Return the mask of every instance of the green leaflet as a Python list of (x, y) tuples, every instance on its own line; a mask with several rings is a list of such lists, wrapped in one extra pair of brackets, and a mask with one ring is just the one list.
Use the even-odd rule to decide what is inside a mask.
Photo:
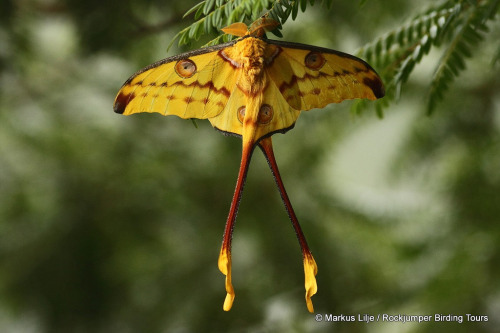
[[(209, 34), (214, 32), (219, 33), (221, 28), (235, 22), (243, 22), (250, 23), (254, 21), (262, 15), (267, 15), (271, 18), (279, 22), (280, 26), (271, 33), (282, 38), (281, 27), (290, 16), (295, 20), (299, 12), (299, 8), (303, 13), (306, 9), (308, 4), (313, 5), (315, 0), (211, 0), (204, 0), (194, 6), (185, 13), (183, 17), (186, 17), (194, 13), (194, 22), (189, 26), (179, 32), (173, 39), (168, 47), (170, 48), (177, 39), (179, 46), (190, 43), (191, 41), (199, 39), (202, 35)], [(221, 38), (217, 36), (205, 45), (214, 45), (230, 37)], [(323, 0), (323, 4), (328, 8), (332, 5), (333, 0)]]
[[(432, 113), (453, 82), (466, 68), (467, 59), (474, 56), (474, 50), (483, 39), (484, 34), (488, 33), (487, 21), (495, 19), (500, 0), (487, 0), (480, 2), (465, 0), (449, 0), (439, 3), (414, 17), (410, 22), (386, 34), (360, 50), (358, 54), (376, 68), (386, 84), (386, 97), (381, 101), (377, 101), (377, 109), (388, 105), (388, 100), (399, 98), (404, 85), (410, 77), (416, 65), (421, 62), (433, 47), (439, 46), (442, 54), (438, 62), (430, 84), (427, 106), (427, 113)], [(356, 113), (359, 106), (355, 106)]]

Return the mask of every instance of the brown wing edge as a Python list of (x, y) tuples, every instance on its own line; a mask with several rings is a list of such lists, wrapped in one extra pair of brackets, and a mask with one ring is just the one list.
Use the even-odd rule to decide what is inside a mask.
[(347, 58), (357, 61), (361, 63), (377, 75), (373, 78), (364, 78), (363, 83), (371, 89), (374, 95), (377, 99), (385, 96), (385, 90), (384, 85), (377, 72), (368, 63), (361, 59), (357, 57), (350, 54), (335, 50), (326, 48), (320, 47), (304, 44), (292, 42), (281, 41), (262, 38), (263, 41), (270, 44), (276, 45), (280, 47), (286, 47), (307, 50), (319, 52), (326, 53), (334, 54), (340, 57)]
[[(242, 39), (237, 39), (232, 41), (225, 43), (193, 50), (160, 60), (149, 65), (141, 69), (135, 73), (125, 81), (121, 88), (128, 84), (138, 75), (146, 71), (164, 64), (167, 63), (184, 59), (194, 56), (212, 52), (217, 51), (222, 49), (233, 45)], [(136, 96), (128, 94), (124, 94), (121, 90), (118, 94), (115, 99), (113, 107), (114, 112), (119, 114), (123, 114), (130, 100), (131, 100)]]

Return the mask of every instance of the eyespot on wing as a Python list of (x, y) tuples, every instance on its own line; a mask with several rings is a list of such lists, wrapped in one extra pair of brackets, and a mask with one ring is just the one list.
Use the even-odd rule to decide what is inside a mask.
[(183, 59), (178, 61), (174, 67), (175, 70), (178, 75), (182, 78), (189, 78), (193, 76), (196, 72), (197, 71), (197, 67), (195, 63), (192, 60), (188, 59)]

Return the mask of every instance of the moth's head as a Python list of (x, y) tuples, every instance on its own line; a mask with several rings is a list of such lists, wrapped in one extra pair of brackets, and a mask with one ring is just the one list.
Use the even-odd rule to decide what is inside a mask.
[(264, 36), (265, 32), (271, 31), (279, 26), (279, 22), (268, 18), (262, 17), (254, 22), (248, 27), (244, 23), (240, 22), (234, 23), (226, 27), (221, 29), (224, 33), (240, 37), (246, 36), (259, 37)]

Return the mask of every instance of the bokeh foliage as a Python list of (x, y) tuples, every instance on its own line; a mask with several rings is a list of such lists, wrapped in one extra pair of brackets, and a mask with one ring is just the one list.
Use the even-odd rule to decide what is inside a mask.
[[(301, 255), (266, 163), (258, 150), (252, 162), (235, 230), (233, 261), (236, 302), (230, 313), (223, 312), (224, 278), (215, 265), (239, 162), (240, 140), (218, 134), (203, 120), (196, 130), (189, 121), (156, 115), (119, 116), (112, 112), (113, 98), (123, 81), (136, 70), (167, 55), (166, 48), (180, 30), (189, 34), (175, 41), (191, 41), (191, 48), (209, 42), (234, 11), (211, 19), (213, 27), (198, 27), (189, 37), (191, 17), (181, 18), (196, 2), (144, 1), (6, 0), (0, 6), (0, 332), (190, 332), (209, 331), (384, 332), (391, 330), (410, 332), (494, 332), (500, 324), (500, 148), (499, 51), (498, 1), (328, 1), (324, 3), (307, 1), (232, 1), (250, 20), (259, 16), (252, 6), (272, 9), (282, 24), (284, 39), (338, 49), (365, 57), (383, 76), (390, 96), (378, 108), (385, 111), (381, 121), (367, 109), (359, 116), (348, 112), (352, 106), (359, 111), (364, 103), (348, 102), (303, 114), (292, 132), (274, 137), (276, 154), (287, 189), (317, 261), (319, 292), (312, 298), (317, 312), (337, 314), (379, 313), (489, 315), (488, 323), (371, 324), (355, 323), (317, 323), (304, 307)], [(207, 0), (197, 8), (199, 20), (212, 14), (226, 2)], [(169, 52), (188, 50), (184, 44)]]

